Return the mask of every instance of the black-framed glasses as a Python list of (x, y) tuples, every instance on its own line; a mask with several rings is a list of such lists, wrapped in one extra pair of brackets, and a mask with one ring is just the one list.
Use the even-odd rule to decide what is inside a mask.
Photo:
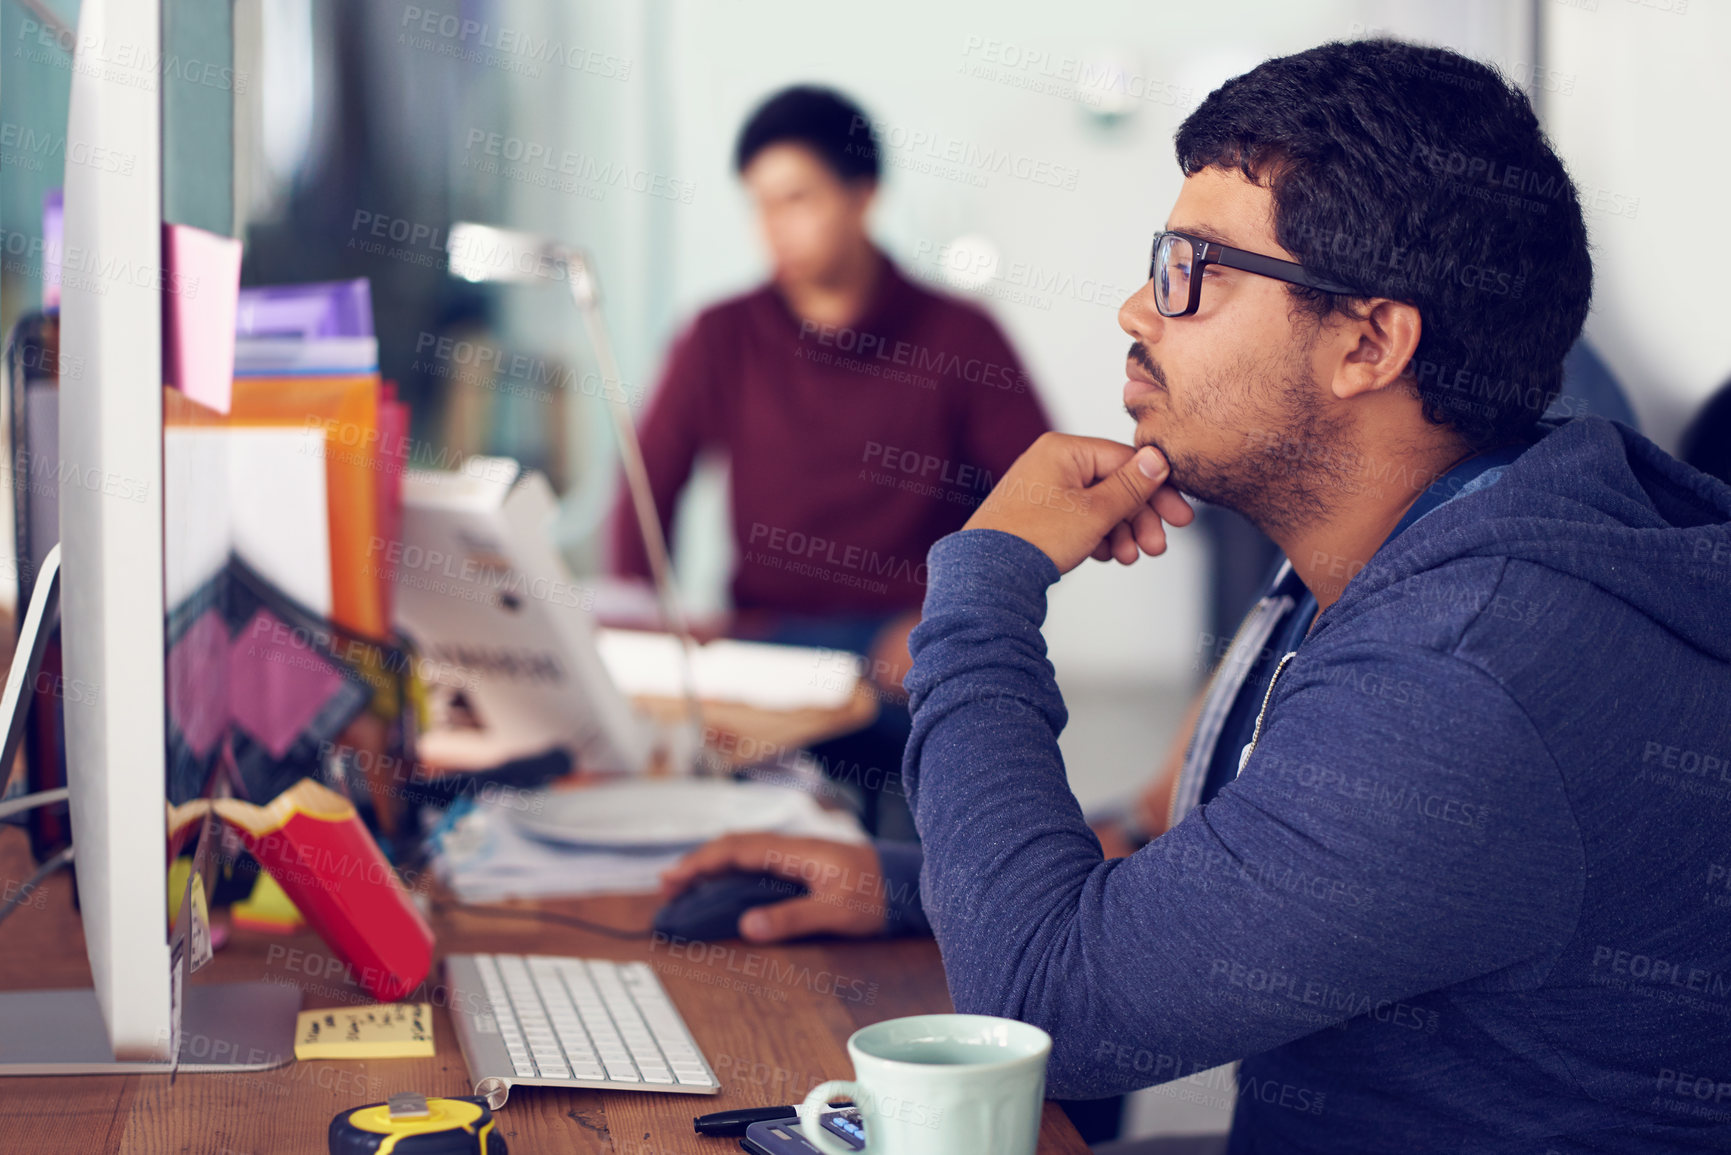
[(1162, 316), (1177, 317), (1195, 313), (1199, 305), (1204, 270), (1211, 264), (1236, 269), (1335, 294), (1364, 295), (1359, 291), (1312, 273), (1297, 263), (1228, 246), (1183, 232), (1165, 230), (1154, 234), (1149, 271), (1157, 307)]

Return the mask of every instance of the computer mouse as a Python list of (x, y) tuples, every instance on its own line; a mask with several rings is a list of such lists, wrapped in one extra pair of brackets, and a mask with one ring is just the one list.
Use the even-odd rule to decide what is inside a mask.
[(809, 889), (800, 882), (765, 873), (731, 872), (702, 879), (661, 907), (654, 917), (652, 930), (672, 938), (707, 941), (739, 937), (738, 923), (741, 915), (753, 908), (807, 895)]

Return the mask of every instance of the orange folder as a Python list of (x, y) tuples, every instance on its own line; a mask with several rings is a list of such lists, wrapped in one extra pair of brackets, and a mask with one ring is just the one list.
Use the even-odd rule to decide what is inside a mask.
[(367, 637), (386, 637), (389, 633), (379, 539), (378, 490), (384, 479), (378, 468), (380, 379), (377, 374), (339, 376), (238, 377), (234, 380), (230, 413), (225, 416), (172, 389), (164, 389), (164, 424), (170, 426), (287, 426), (324, 429), (332, 576), (332, 617), (338, 624)]

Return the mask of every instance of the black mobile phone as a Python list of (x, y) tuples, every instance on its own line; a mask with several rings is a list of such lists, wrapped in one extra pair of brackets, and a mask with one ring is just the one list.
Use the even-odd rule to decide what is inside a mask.
[[(808, 1141), (799, 1129), (795, 1118), (756, 1122), (747, 1129), (746, 1136), (740, 1140), (740, 1147), (751, 1155), (823, 1155), (820, 1151)], [(820, 1124), (855, 1151), (865, 1147), (858, 1109), (849, 1108), (820, 1115)]]

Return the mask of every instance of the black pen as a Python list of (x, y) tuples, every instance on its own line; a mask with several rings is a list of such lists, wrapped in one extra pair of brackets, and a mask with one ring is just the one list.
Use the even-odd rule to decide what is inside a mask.
[(696, 1117), (694, 1121), (694, 1129), (697, 1134), (709, 1136), (744, 1136), (750, 1124), (774, 1120), (796, 1118), (799, 1110), (793, 1105), (782, 1105), (724, 1111)]

